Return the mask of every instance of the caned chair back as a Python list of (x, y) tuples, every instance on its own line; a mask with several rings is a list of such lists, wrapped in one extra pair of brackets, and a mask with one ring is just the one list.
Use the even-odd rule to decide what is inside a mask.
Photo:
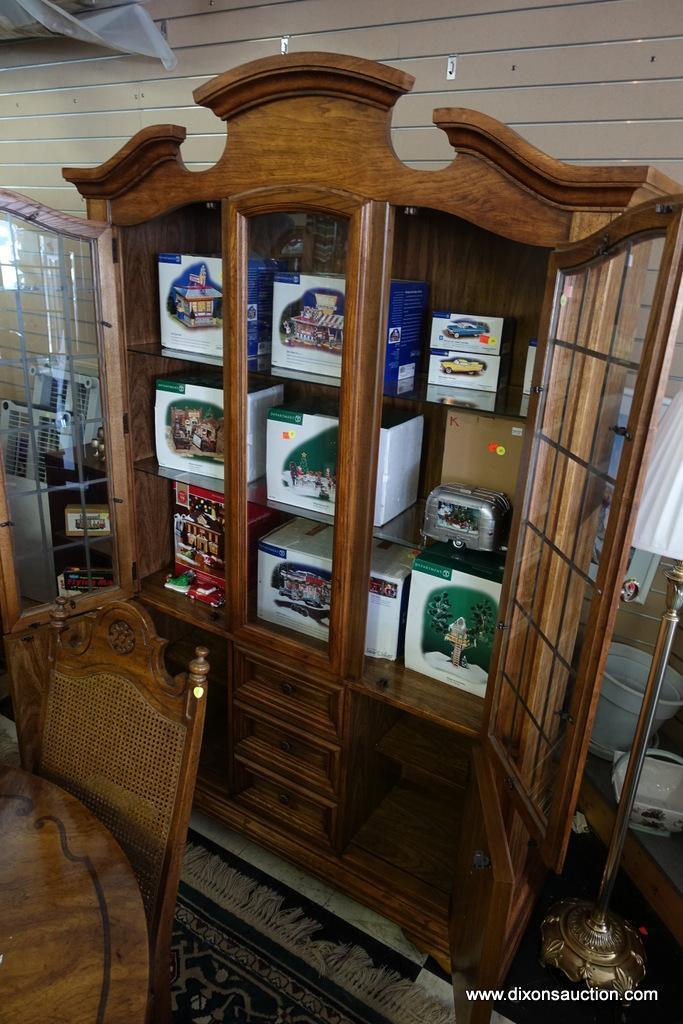
[(206, 677), (209, 670), (205, 648), (197, 648), (188, 673), (172, 678), (163, 665), (164, 642), (157, 636), (148, 614), (133, 602), (116, 602), (96, 612), (69, 618), (60, 598), (52, 616), (47, 686), (41, 714), (42, 724), (38, 752), (38, 772), (76, 796), (107, 826), (127, 855), (139, 883), (148, 921), (152, 969), (151, 985), (155, 1020), (167, 1020), (170, 1013), (170, 986), (169, 963), (172, 922), (184, 844), (196, 776), (204, 717)]

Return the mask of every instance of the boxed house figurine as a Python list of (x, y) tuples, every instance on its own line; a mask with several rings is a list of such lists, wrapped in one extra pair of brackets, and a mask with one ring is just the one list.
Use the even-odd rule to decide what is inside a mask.
[[(336, 416), (314, 411), (304, 404), (271, 408), (268, 413), (267, 432), (267, 495), (269, 500), (334, 516), (337, 476), (338, 421)], [(375, 526), (383, 525), (416, 501), (422, 441), (423, 417), (387, 409), (381, 423), (374, 521)]]
[(345, 277), (337, 275), (310, 275), (295, 273), (275, 273), (273, 280), (272, 338), (272, 365), (287, 369), (294, 369), (340, 378), (344, 322)]
[[(262, 538), (259, 543), (258, 586), (258, 616), (267, 620), (325, 640), (329, 637), (333, 543), (334, 531), (332, 526), (296, 518)], [(411, 562), (415, 552), (382, 540), (373, 543), (372, 574), (370, 578), (366, 643), (366, 653), (376, 657), (395, 659), (402, 647)]]
[[(215, 373), (156, 379), (155, 425), (157, 459), (160, 466), (188, 473), (224, 479), (224, 424), (222, 375)], [(248, 481), (253, 480), (265, 474), (266, 456), (265, 449), (266, 419), (269, 408), (283, 400), (283, 385), (251, 387), (248, 394), (247, 455)]]
[[(345, 277), (337, 275), (306, 275), (295, 273), (275, 273), (273, 282), (272, 349), (272, 366), (328, 376), (339, 380), (341, 376), (344, 324)], [(392, 281), (390, 290), (385, 369), (385, 382), (389, 384), (413, 376), (417, 372), (421, 348), (421, 330), (427, 304), (427, 286), (425, 282)]]
[[(199, 584), (212, 584), (225, 589), (224, 545), (225, 541), (224, 518), (224, 493), (181, 482), (174, 481), (175, 500), (174, 519), (174, 571), (177, 576), (192, 569)], [(247, 502), (247, 539), (249, 572), (255, 571), (258, 540), (276, 525), (279, 515), (267, 507)]]
[(496, 626), (504, 564), (502, 555), (470, 551), (456, 554), (450, 544), (439, 542), (423, 550), (413, 563), (405, 643), (405, 663), (406, 667), (481, 696), (485, 693)]
[(186, 254), (162, 253), (158, 255), (158, 272), (160, 311), (161, 345), (165, 348), (200, 353), (213, 356), (223, 356), (223, 328), (222, 263), (220, 256), (202, 256)]
[(432, 318), (428, 375), (428, 384), (487, 391), (494, 391), (507, 383), (514, 322), (512, 318), (493, 317), (489, 315), (435, 312)]
[(178, 575), (192, 569), (198, 582), (225, 588), (224, 532), (224, 494), (177, 481), (174, 484), (175, 499), (174, 520), (174, 571)]

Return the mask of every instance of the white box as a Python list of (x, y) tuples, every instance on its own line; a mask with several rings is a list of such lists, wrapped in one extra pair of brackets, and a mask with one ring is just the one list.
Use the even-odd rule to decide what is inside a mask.
[[(210, 374), (170, 378), (160, 378), (156, 381), (155, 426), (157, 460), (160, 466), (191, 474), (224, 479), (224, 421), (222, 377)], [(247, 464), (248, 482), (265, 475), (266, 468), (266, 422), (269, 409), (283, 400), (283, 385), (250, 389), (247, 399)]]
[(485, 693), (496, 626), (504, 562), (502, 556), (472, 551), (457, 555), (450, 544), (437, 543), (422, 551), (413, 563), (405, 642), (405, 666), (483, 697)]
[[(267, 432), (267, 495), (269, 500), (334, 516), (336, 494), (338, 422), (337, 416), (308, 411), (302, 406), (271, 408), (268, 413)], [(416, 417), (389, 410), (383, 417), (380, 435), (374, 525), (381, 526), (413, 504), (416, 500), (420, 463), (423, 427), (423, 416)]]
[(430, 349), (456, 349), (462, 352), (502, 354), (505, 330), (505, 318), (474, 314), (438, 312), (434, 311), (432, 318), (432, 326), (430, 338)]
[(428, 385), (448, 386), (462, 389), (495, 392), (500, 384), (505, 384), (506, 374), (501, 372), (506, 370), (507, 358), (504, 365), (502, 356), (442, 349), (431, 349), (429, 357)]
[(365, 653), (372, 657), (394, 660), (402, 656), (407, 613), (411, 569), (417, 551), (386, 541), (374, 539), (373, 543), (371, 576), (369, 585), (368, 608), (365, 645)]
[(259, 618), (326, 640), (329, 635), (329, 618), (331, 595), (331, 573), (334, 530), (332, 526), (300, 518), (295, 518), (259, 540), (258, 549), (258, 575), (257, 610)]
[(523, 394), (528, 395), (530, 394), (536, 355), (537, 339), (533, 338), (529, 342), (527, 353), (523, 383)]
[(222, 263), (221, 257), (168, 253), (160, 253), (158, 257), (161, 345), (169, 349), (196, 352), (223, 357), (223, 326)]
[(337, 275), (311, 275), (287, 273), (275, 273), (273, 281), (272, 336), (272, 366), (307, 371), (339, 379), (341, 375), (345, 292), (345, 277)]
[[(325, 640), (329, 637), (333, 539), (333, 526), (296, 518), (259, 540), (257, 610), (260, 618)], [(369, 655), (394, 660), (401, 649), (407, 608), (408, 583), (414, 551), (385, 541), (374, 541), (369, 589), (366, 650)]]

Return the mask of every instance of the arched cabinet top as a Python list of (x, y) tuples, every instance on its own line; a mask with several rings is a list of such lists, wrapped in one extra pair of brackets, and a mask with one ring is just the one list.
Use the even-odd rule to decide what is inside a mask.
[(297, 96), (312, 95), (341, 99), (348, 99), (387, 111), (391, 110), (399, 96), (410, 91), (414, 82), (413, 76), (383, 64), (356, 57), (320, 52), (303, 52), (259, 59), (223, 73), (193, 91), (195, 102), (211, 109), (218, 117), (227, 120), (252, 107)]
[(548, 201), (568, 208), (620, 210), (631, 204), (636, 191), (647, 186), (654, 191), (665, 194), (676, 190), (676, 183), (649, 165), (609, 165), (587, 166), (568, 163), (552, 157), (531, 144), (512, 129), (488, 115), (466, 108), (436, 108), (433, 113), (433, 123), (444, 131), (456, 152), (471, 154), (485, 160)]
[(194, 91), (194, 98), (228, 123), (228, 141), (216, 165), (197, 173), (186, 168), (180, 152), (186, 129), (171, 124), (145, 128), (100, 167), (85, 169), (67, 168), (63, 173), (93, 205), (90, 211), (108, 209), (111, 222), (122, 226), (140, 223), (192, 202), (219, 201), (246, 190), (265, 186), (326, 187), (345, 190), (400, 206), (424, 206), (449, 212), (509, 239), (551, 248), (572, 238), (572, 220), (579, 211), (612, 215), (639, 201), (681, 189), (653, 168), (640, 166), (577, 166), (549, 157), (492, 117), (462, 108), (435, 109), (433, 121), (447, 135), (455, 154), (449, 166), (431, 172), (408, 167), (397, 156), (391, 143), (391, 114), (396, 101), (412, 88), (413, 78), (403, 71), (360, 58), (324, 53), (295, 53), (256, 60), (212, 79)]

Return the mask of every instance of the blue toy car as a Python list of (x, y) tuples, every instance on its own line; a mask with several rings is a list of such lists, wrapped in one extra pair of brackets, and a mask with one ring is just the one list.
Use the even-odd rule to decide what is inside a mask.
[(443, 335), (454, 339), (470, 337), (476, 337), (489, 334), (490, 330), (489, 324), (485, 322), (472, 319), (460, 318), (450, 322), (443, 330)]

